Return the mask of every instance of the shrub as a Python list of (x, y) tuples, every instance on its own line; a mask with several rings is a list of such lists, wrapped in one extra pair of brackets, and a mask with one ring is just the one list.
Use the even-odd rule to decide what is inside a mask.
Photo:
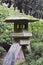
[(43, 43), (42, 42), (38, 42), (36, 43), (31, 43), (31, 47), (33, 51), (38, 52), (39, 50), (40, 54), (42, 52), (43, 54)]
[(43, 65), (43, 57), (39, 58), (36, 62), (36, 65)]
[(0, 47), (0, 58), (4, 56), (5, 52), (6, 52), (4, 48)]
[(39, 57), (43, 56), (43, 43), (42, 42), (38, 43), (40, 42), (36, 43), (31, 43), (32, 52), (33, 52), (36, 59), (41, 58)]
[(13, 27), (11, 23), (9, 24), (8, 25), (5, 21), (4, 23), (6, 17), (10, 16), (9, 15), (9, 8), (8, 10), (7, 6), (3, 5), (5, 6), (1, 6), (0, 4), (0, 43), (4, 43), (9, 42), (10, 44), (11, 40), (11, 39), (9, 35), (12, 31), (13, 30), (12, 27)]

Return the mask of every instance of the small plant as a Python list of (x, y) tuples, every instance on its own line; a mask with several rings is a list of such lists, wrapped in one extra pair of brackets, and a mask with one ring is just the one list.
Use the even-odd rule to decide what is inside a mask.
[(6, 52), (4, 48), (0, 47), (0, 58), (4, 56), (5, 52)]

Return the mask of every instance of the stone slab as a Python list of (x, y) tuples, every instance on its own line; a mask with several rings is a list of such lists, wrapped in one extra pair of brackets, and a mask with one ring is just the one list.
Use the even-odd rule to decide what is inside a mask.
[(27, 38), (32, 37), (32, 33), (11, 33), (10, 36), (14, 38), (23, 38), (21, 37), (25, 38), (23, 37), (29, 37)]
[(30, 41), (28, 40), (20, 40), (20, 44), (21, 46), (25, 45), (29, 46), (27, 45), (30, 45)]
[(25, 22), (34, 22), (39, 20), (35, 18), (31, 18), (23, 17), (9, 17), (11, 18), (7, 18), (6, 17), (5, 22), (11, 23), (10, 22), (14, 23), (12, 22), (22, 22), (20, 23)]

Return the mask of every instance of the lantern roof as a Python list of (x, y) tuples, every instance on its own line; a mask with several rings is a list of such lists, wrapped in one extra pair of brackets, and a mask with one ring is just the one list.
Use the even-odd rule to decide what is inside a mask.
[(11, 21), (11, 23), (16, 22), (34, 22), (39, 20), (35, 18), (31, 18), (23, 17), (9, 17), (11, 18), (6, 18), (5, 21), (6, 22), (10, 23)]

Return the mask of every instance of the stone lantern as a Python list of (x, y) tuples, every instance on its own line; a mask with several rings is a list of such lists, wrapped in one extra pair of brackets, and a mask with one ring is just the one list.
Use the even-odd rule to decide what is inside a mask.
[[(14, 33), (10, 33), (12, 34), (10, 35), (13, 39), (14, 37), (14, 44), (18, 43), (20, 45), (16, 47), (17, 49), (16, 48), (15, 58), (21, 60), (25, 60), (26, 56), (26, 54), (28, 50), (30, 52), (31, 52), (31, 50), (29, 38), (32, 37), (32, 33), (29, 33), (28, 30), (28, 23), (31, 22), (39, 21), (35, 18), (30, 19), (32, 18), (21, 17), (19, 18), (20, 17), (14, 17), (10, 18), (7, 18), (5, 21), (5, 22), (10, 23), (14, 23)], [(27, 51), (26, 52), (26, 48), (27, 50)], [(19, 48), (20, 47), (22, 48)]]

